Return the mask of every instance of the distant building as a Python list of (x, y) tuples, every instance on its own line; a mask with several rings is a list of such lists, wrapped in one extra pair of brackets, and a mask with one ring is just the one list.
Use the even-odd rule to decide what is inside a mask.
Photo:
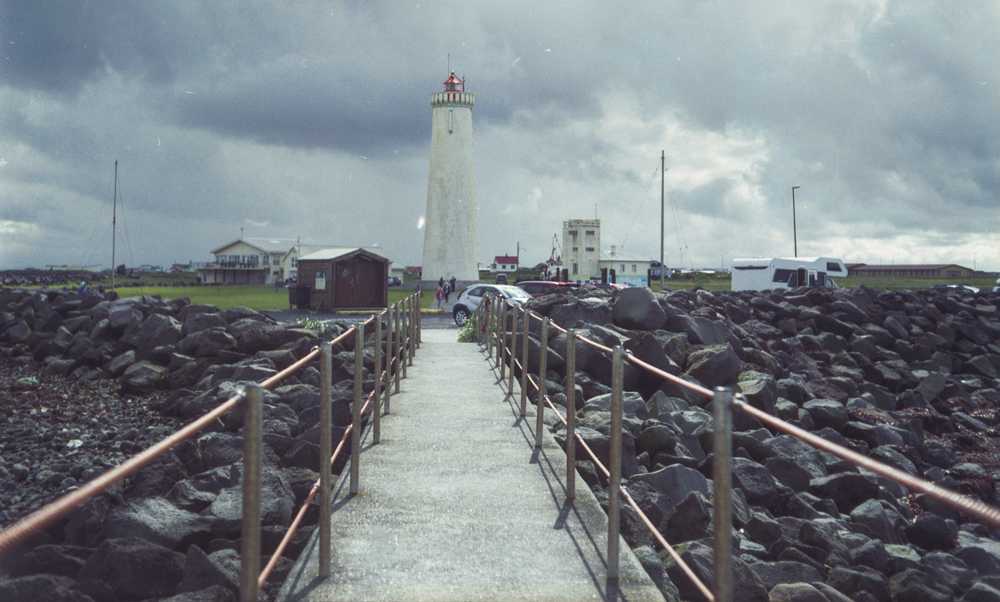
[(414, 280), (420, 280), (422, 277), (422, 266), (407, 266), (404, 268), (405, 278), (406, 281)]
[(976, 270), (955, 264), (910, 264), (876, 265), (860, 263), (849, 263), (847, 267), (849, 276), (864, 277), (895, 277), (918, 278), (970, 278), (976, 275)]
[(495, 256), (493, 271), (495, 273), (516, 273), (518, 269), (518, 256), (500, 255), (502, 256)]
[(648, 259), (623, 257), (612, 257), (602, 258), (599, 263), (601, 269), (608, 269), (608, 279), (611, 280), (611, 270), (615, 270), (615, 282), (619, 284), (627, 284), (631, 286), (649, 286), (649, 272), (652, 261)]
[(232, 241), (211, 251), (216, 261), (198, 270), (203, 284), (254, 284), (261, 285), (284, 281), (287, 267), (282, 263), (294, 242), (287, 239), (246, 238)]
[(298, 261), (302, 256), (322, 250), (337, 247), (337, 244), (305, 242), (295, 238), (274, 238), (255, 237), (240, 239), (230, 242), (211, 251), (216, 260), (208, 263), (191, 262), (198, 270), (203, 284), (274, 284), (297, 279)]
[(563, 222), (562, 251), (561, 260), (562, 264), (568, 271), (569, 280), (587, 280), (600, 278), (600, 219), (571, 219)]

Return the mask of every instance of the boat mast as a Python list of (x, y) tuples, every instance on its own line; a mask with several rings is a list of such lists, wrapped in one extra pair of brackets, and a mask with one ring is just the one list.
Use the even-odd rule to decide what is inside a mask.
[(112, 270), (111, 274), (112, 284), (112, 289), (115, 289), (116, 277), (116, 267), (115, 263), (116, 255), (116, 218), (117, 196), (117, 175), (118, 161), (116, 159), (114, 165), (114, 185), (113, 208), (113, 219), (112, 223), (113, 227), (112, 246)]

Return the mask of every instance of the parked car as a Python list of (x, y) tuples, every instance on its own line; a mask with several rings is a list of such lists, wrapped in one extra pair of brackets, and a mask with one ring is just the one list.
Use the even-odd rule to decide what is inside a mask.
[(389, 276), (387, 279), (387, 283), (389, 287), (396, 286), (402, 286), (402, 281), (399, 277), (393, 276)]
[[(964, 284), (936, 284), (931, 288), (938, 289), (949, 289), (958, 290), (962, 292), (971, 293), (979, 293), (980, 289), (976, 287), (970, 285)], [(998, 289), (996, 286), (994, 290), (995, 293)]]
[(992, 292), (995, 293), (1000, 293), (1000, 278), (998, 278), (996, 282), (996, 286), (993, 287)]
[(508, 282), (507, 275), (502, 273), (496, 275), (496, 283), (499, 284), (507, 284)]
[(577, 287), (575, 283), (567, 282), (545, 281), (520, 281), (516, 286), (524, 290), (533, 296), (539, 296), (560, 290), (566, 290)]
[(493, 297), (499, 295), (517, 304), (525, 303), (532, 296), (518, 286), (508, 285), (479, 284), (472, 285), (461, 291), (453, 307), (453, 317), (457, 326), (463, 326), (472, 314), (479, 306), (485, 297)]

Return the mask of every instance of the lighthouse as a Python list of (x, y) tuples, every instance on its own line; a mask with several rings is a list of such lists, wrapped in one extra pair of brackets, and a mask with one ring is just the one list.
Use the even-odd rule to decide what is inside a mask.
[(452, 71), (443, 83), (444, 89), (431, 96), (432, 118), (431, 144), (426, 207), (422, 273), (422, 281), (437, 283), (439, 278), (453, 278), (464, 283), (479, 280), (477, 258), (479, 254), (478, 235), (478, 204), (476, 200), (472, 158), (473, 131), (472, 126), (472, 110), (475, 98), (472, 93), (465, 91), (464, 81)]

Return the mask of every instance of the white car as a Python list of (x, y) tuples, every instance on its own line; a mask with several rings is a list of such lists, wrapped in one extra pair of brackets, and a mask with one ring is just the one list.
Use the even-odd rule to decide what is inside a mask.
[(998, 278), (996, 282), (996, 286), (993, 287), (992, 292), (996, 293), (1000, 293), (1000, 278)]
[(480, 284), (469, 286), (461, 292), (453, 307), (453, 317), (457, 326), (463, 326), (485, 297), (500, 295), (517, 304), (521, 304), (531, 299), (531, 295), (519, 287), (511, 285)]

